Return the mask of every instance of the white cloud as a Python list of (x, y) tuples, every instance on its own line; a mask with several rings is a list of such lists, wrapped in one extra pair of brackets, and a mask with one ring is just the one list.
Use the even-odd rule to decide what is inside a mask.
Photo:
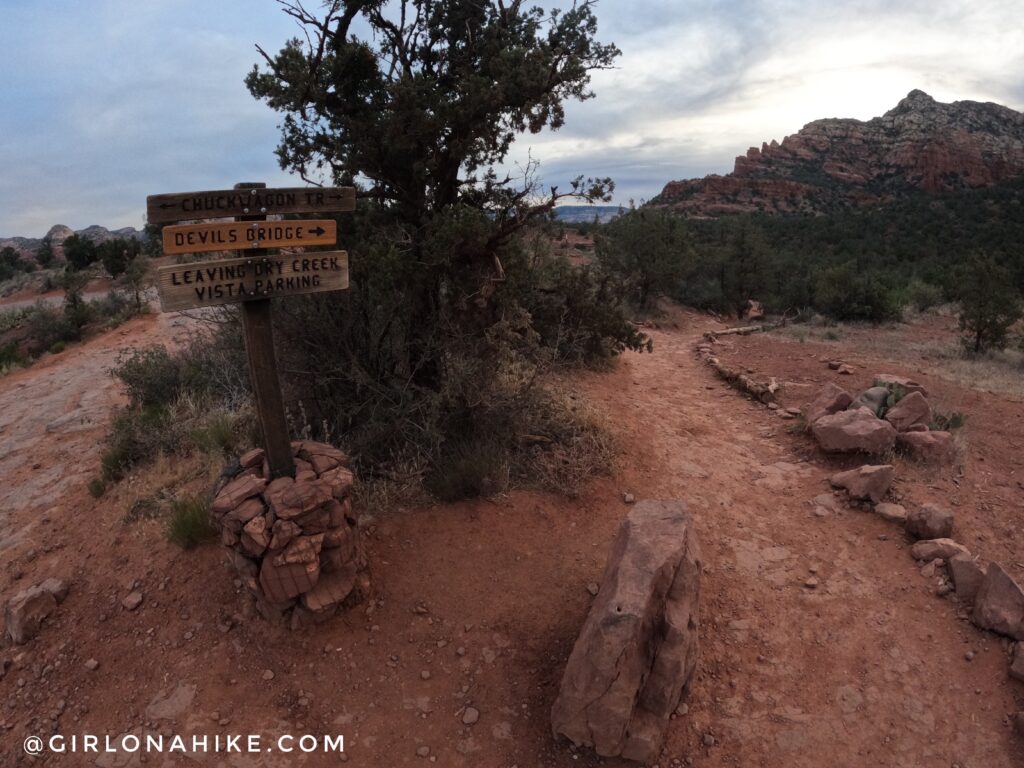
[[(618, 200), (651, 198), (669, 180), (731, 170), (733, 158), (751, 146), (783, 137), (819, 117), (869, 118), (890, 109), (912, 88), (922, 88), (940, 100), (969, 99), (998, 101), (1020, 110), (1024, 105), (1024, 27), (1019, 22), (1020, 3), (1007, 0), (912, 0), (895, 4), (882, 0), (603, 0), (597, 7), (600, 41), (613, 41), (624, 51), (616, 70), (594, 73), (596, 99), (568, 106), (568, 122), (560, 132), (523, 137), (509, 160), (522, 162), (531, 148), (547, 183), (563, 185), (576, 174), (611, 175), (618, 181)], [(254, 42), (274, 51), (298, 30), (274, 5), (231, 0), (215, 3), (194, 0), (101, 0), (97, 2), (32, 4), (1, 0), (0, 50), (5, 50), (5, 77), (0, 82), (0, 198), (10, 202), (0, 212), (0, 235), (40, 235), (54, 223), (140, 226), (146, 194), (228, 185), (238, 180), (295, 181), (278, 170), (274, 154), (279, 116), (249, 96), (241, 81), (257, 58)]]

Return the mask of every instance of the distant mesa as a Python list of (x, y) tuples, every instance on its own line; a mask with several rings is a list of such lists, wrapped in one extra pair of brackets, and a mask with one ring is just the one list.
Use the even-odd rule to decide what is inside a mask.
[(822, 119), (809, 123), (796, 134), (749, 149), (745, 155), (737, 157), (732, 174), (669, 182), (650, 205), (670, 207), (692, 216), (716, 217), (731, 214), (761, 212), (772, 214), (820, 214), (843, 208), (881, 203), (915, 191), (934, 193), (994, 185), (1024, 175), (1024, 114), (998, 104), (967, 101), (940, 103), (921, 90), (913, 90), (890, 111), (866, 122), (854, 119)]
[(44, 240), (48, 239), (54, 250), (58, 260), (63, 259), (63, 242), (72, 235), (76, 234), (98, 244), (113, 239), (132, 239), (145, 240), (149, 236), (144, 232), (131, 227), (127, 227), (111, 231), (99, 225), (93, 225), (77, 231), (62, 224), (56, 224), (49, 229), (43, 238), (12, 237), (6, 238), (0, 238), (0, 249), (7, 247), (12, 247), (26, 257), (34, 257)]

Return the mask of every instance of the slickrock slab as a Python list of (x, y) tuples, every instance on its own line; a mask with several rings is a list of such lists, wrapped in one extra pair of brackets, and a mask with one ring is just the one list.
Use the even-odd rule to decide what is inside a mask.
[(668, 723), (697, 664), (701, 559), (697, 540), (682, 501), (642, 501), (632, 508), (618, 531), (598, 594), (572, 651), (552, 713), (553, 731), (580, 746), (592, 746), (600, 756), (618, 756), (642, 762), (654, 761), (660, 751)]

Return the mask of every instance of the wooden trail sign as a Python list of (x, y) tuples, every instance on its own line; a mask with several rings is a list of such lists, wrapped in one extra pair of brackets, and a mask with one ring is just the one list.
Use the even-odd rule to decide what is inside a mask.
[(292, 213), (318, 213), (351, 211), (355, 209), (355, 189), (351, 187), (333, 188), (255, 188), (205, 191), (147, 196), (147, 220), (151, 225), (193, 220)]
[(262, 249), (300, 246), (335, 245), (337, 235), (337, 226), (334, 220), (261, 221), (248, 222), (226, 222), (165, 226), (162, 232), (164, 254), (181, 254), (229, 250)]
[(218, 260), (160, 267), (157, 271), (161, 309), (165, 312), (176, 311), (263, 298), (272, 298), (348, 289), (348, 255), (344, 250), (303, 254), (287, 254)]
[(246, 252), (244, 257), (162, 267), (158, 271), (158, 286), (163, 312), (241, 301), (244, 338), (255, 402), (271, 477), (294, 476), (295, 472), (273, 341), (271, 298), (348, 288), (348, 258), (344, 251), (269, 254), (269, 247), (331, 245), (336, 242), (336, 221), (328, 220), (266, 222), (267, 214), (354, 210), (354, 189), (267, 189), (264, 184), (237, 184), (233, 190), (149, 196), (146, 201), (150, 224), (238, 215), (236, 222), (166, 226), (163, 233), (164, 251), (169, 254), (232, 250)]

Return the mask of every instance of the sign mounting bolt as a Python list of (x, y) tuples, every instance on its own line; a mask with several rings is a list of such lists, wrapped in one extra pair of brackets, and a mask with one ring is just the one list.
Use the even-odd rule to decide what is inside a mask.
[(246, 207), (244, 208), (243, 209), (243, 213), (247, 214), (249, 213), (249, 209), (250, 208)]
[(264, 207), (261, 207), (260, 212), (264, 215), (267, 211), (268, 210)]

